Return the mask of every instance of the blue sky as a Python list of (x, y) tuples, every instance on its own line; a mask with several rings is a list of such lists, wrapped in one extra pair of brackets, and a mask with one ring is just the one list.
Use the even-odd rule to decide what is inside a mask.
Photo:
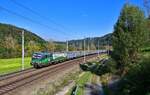
[[(50, 39), (62, 41), (73, 39), (80, 39), (84, 37), (98, 37), (104, 35), (113, 31), (113, 27), (116, 22), (118, 17), (120, 13), (120, 11), (125, 2), (125, 0), (14, 0), (17, 2), (26, 6), (35, 11), (46, 17), (50, 19), (45, 19), (40, 17), (25, 9), (17, 5), (10, 0), (0, 0), (0, 6), (1, 6), (19, 14), (20, 14), (33, 20), (48, 25), (49, 28), (43, 26), (38, 24), (33, 23), (20, 17), (10, 14), (2, 9), (0, 7), (0, 22), (2, 23), (6, 23), (15, 25), (26, 29), (29, 30), (45, 39)], [(143, 0), (129, 0), (131, 3), (139, 6), (144, 9), (143, 6)], [(52, 23), (51, 21), (52, 20), (56, 23)]]

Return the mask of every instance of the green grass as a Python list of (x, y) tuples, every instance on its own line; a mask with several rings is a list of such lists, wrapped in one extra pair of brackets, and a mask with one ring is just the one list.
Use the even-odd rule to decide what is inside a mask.
[(100, 59), (104, 59), (109, 58), (108, 54), (102, 54), (98, 56)]
[[(0, 59), (0, 75), (10, 73), (12, 72), (21, 70), (21, 68), (22, 58), (13, 58), (9, 59)], [(27, 68), (31, 67), (30, 62), (31, 58), (30, 57), (26, 57), (25, 60), (25, 68)]]
[(86, 82), (87, 84), (88, 80), (89, 82), (92, 76), (93, 75), (89, 72), (86, 72), (85, 74), (81, 76), (77, 82), (77, 83), (79, 87), (77, 93), (77, 95), (83, 95), (84, 87), (84, 86)]

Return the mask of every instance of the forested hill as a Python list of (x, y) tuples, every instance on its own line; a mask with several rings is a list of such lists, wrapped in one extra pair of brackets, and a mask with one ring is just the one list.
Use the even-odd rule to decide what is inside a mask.
[(83, 49), (84, 45), (84, 40), (85, 40), (86, 49), (89, 49), (87, 48), (91, 49), (95, 50), (93, 49), (104, 48), (106, 46), (110, 45), (111, 47), (112, 42), (111, 38), (112, 40), (112, 33), (110, 33), (101, 37), (98, 37), (88, 38), (77, 40), (73, 40), (69, 41), (69, 45), (74, 47), (78, 47), (78, 49), (82, 49), (81, 48)]
[(21, 43), (21, 32), (22, 34), (21, 30), (24, 30), (25, 32), (25, 41), (26, 43), (25, 44), (29, 42), (30, 41), (34, 41), (40, 43), (45, 43), (46, 41), (40, 37), (33, 33), (25, 29), (21, 28), (8, 24), (4, 24), (0, 23), (0, 41), (2, 41), (7, 38), (9, 37), (13, 37), (11, 38), (16, 39), (19, 44)]
[(40, 48), (35, 46), (41, 46), (39, 47), (44, 48), (45, 46), (46, 41), (40, 37), (33, 33), (25, 29), (14, 26), (13, 25), (5, 24), (0, 23), (0, 58), (18, 57), (21, 56), (21, 43), (22, 35), (21, 37), (22, 33), (21, 30), (24, 30), (25, 40), (25, 51), (27, 51), (31, 53), (32, 49), (30, 48), (36, 49), (34, 48), (38, 48), (40, 51)]

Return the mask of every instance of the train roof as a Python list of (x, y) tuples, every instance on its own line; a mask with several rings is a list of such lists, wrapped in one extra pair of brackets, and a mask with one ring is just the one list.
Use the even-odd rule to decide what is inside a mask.
[(34, 52), (33, 55), (51, 55), (53, 53), (43, 52)]

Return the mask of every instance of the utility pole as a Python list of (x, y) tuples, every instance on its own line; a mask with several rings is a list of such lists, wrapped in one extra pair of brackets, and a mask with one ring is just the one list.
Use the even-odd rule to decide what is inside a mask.
[(68, 39), (66, 42), (66, 52), (68, 52)]
[(99, 55), (99, 39), (98, 41), (98, 57)]
[(53, 45), (52, 52), (54, 53), (55, 50), (55, 46), (53, 42), (52, 41)]
[(86, 59), (85, 52), (85, 36), (84, 38), (84, 64)]
[(88, 53), (90, 50), (89, 45), (90, 41), (89, 43), (90, 39), (89, 37), (88, 42)]
[(22, 70), (24, 70), (24, 30), (22, 30)]

